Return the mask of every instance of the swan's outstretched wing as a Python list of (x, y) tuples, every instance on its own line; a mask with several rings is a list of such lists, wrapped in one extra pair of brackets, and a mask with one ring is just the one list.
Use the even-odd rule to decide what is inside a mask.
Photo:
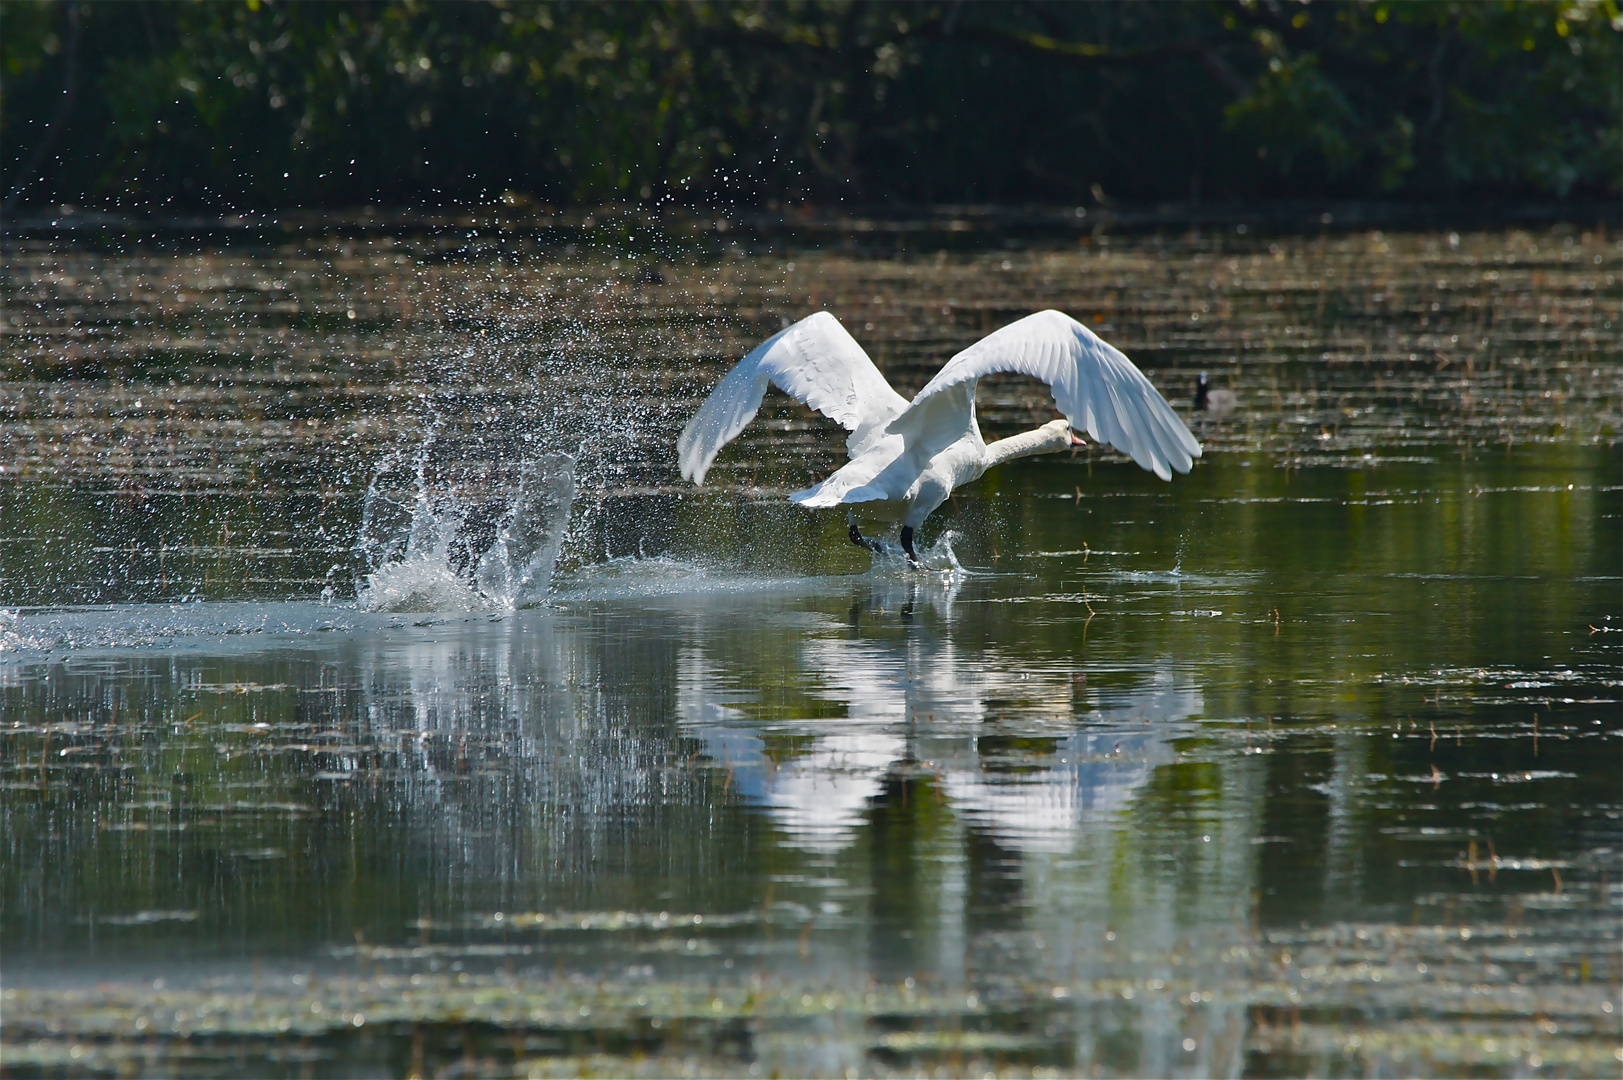
[(908, 406), (907, 401), (894, 391), (864, 351), (832, 314), (819, 311), (773, 336), (747, 354), (715, 388), (684, 429), (676, 447), (682, 476), (700, 485), (719, 449), (738, 435), (758, 411), (769, 383), (852, 431), (847, 448), (854, 453), (863, 440)]
[(1048, 310), (1029, 315), (991, 334), (951, 358), (914, 399), (915, 404), (943, 390), (1001, 371), (1030, 375), (1049, 384), (1058, 407), (1072, 427), (1131, 456), (1138, 465), (1168, 480), (1173, 470), (1186, 474), (1203, 449), (1144, 374), (1123, 354), (1063, 312)]

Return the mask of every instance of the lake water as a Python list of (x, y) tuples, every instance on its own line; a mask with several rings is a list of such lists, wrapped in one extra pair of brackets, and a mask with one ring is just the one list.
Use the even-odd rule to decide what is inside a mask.
[[(1623, 490), (1618, 243), (1601, 232), (1092, 237), (1081, 245), (952, 252), (704, 249), (654, 261), (634, 246), (490, 244), (452, 229), (226, 247), (155, 241), (124, 252), (45, 239), (7, 248), (0, 416), (0, 1071), (15, 1076), (1079, 1075), (1616, 1076), (1622, 1062)], [(672, 444), (698, 397), (754, 341), (820, 306), (839, 314), (905, 394), (979, 334), (1045, 305), (1065, 308), (1124, 349), (1184, 412), (1198, 371), (1240, 396), (1229, 417), (1190, 419), (1208, 455), (1170, 485), (1098, 450), (1017, 462), (960, 492), (924, 530), (928, 571), (848, 545), (843, 515), (804, 513), (782, 499), (839, 462), (836, 432), (779, 400), (696, 491), (675, 478)], [(984, 427), (1003, 435), (1053, 415), (1032, 384), (995, 379), (980, 391)], [(522, 552), (475, 573), (481, 550), (523, 513), (533, 522)]]

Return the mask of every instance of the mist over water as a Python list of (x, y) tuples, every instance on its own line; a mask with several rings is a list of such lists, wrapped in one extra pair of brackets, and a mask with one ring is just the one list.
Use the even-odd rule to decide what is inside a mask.
[[(0, 410), (0, 1049), (8, 1070), (55, 1075), (982, 1075), (1616, 1075), (1623, 790), (1618, 778), (1623, 512), (1614, 242), (1568, 233), (1282, 239), (1111, 238), (1079, 250), (960, 255), (722, 254), (644, 274), (640, 261), (606, 250), (432, 259), (409, 238), (326, 239), (285, 251), (128, 256), (48, 248), (10, 251)], [(672, 446), (690, 407), (746, 347), (811, 309), (833, 309), (905, 394), (980, 333), (1044, 305), (1072, 311), (1135, 358), (1184, 415), (1199, 370), (1240, 395), (1232, 414), (1189, 418), (1209, 452), (1192, 474), (1167, 485), (1097, 448), (1019, 462), (957, 493), (922, 536), (923, 569), (848, 544), (844, 514), (810, 515), (783, 498), (839, 463), (840, 433), (774, 398), (699, 490), (676, 479)], [(1040, 389), (1008, 379), (981, 387), (981, 420), (991, 438), (1049, 419)]]

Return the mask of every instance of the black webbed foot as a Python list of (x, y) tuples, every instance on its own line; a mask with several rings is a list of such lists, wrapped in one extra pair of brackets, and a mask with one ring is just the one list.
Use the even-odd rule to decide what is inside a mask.
[(876, 554), (882, 550), (878, 542), (862, 536), (855, 522), (850, 522), (848, 529), (848, 535), (851, 542)]

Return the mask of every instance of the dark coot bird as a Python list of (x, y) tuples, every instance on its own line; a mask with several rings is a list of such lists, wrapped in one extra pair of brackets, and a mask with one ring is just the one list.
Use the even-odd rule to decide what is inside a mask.
[(1233, 390), (1210, 388), (1207, 375), (1203, 371), (1198, 380), (1193, 404), (1195, 411), (1205, 413), (1214, 419), (1220, 421), (1237, 407), (1238, 399)]

